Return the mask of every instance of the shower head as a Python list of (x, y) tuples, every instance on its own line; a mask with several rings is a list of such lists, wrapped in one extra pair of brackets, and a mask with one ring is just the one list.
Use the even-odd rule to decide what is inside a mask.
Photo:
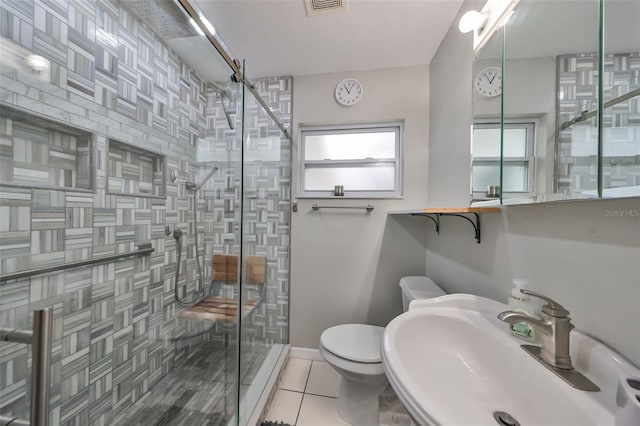
[(213, 167), (208, 173), (200, 182), (201, 183), (192, 182), (190, 181), (185, 183), (185, 185), (186, 189), (192, 191), (196, 191), (202, 188), (202, 186), (220, 169), (217, 167)]
[(144, 23), (152, 29), (154, 33), (166, 42), (173, 39), (198, 37), (199, 35), (189, 22), (189, 18), (182, 9), (176, 2), (172, 1), (134, 0), (127, 0), (120, 3), (140, 19)]

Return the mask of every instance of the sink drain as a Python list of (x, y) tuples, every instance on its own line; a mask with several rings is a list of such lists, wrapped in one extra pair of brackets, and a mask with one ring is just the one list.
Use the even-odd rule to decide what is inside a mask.
[(501, 411), (497, 411), (493, 413), (493, 416), (497, 423), (504, 426), (520, 426), (520, 424), (517, 420), (507, 413)]

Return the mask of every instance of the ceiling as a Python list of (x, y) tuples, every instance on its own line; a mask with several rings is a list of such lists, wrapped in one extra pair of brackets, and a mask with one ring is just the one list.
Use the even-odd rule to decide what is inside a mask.
[(307, 17), (303, 0), (196, 0), (197, 4), (216, 29), (217, 33), (231, 51), (233, 57), (248, 60), (247, 74), (252, 78), (271, 76), (320, 74), (429, 64), (462, 4), (462, 0), (347, 0), (348, 11), (332, 14)]

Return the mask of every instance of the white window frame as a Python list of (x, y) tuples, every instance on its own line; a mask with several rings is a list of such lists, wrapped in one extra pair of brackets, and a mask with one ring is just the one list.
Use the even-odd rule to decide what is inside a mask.
[[(527, 163), (527, 189), (524, 191), (506, 191), (502, 193), (503, 197), (517, 197), (535, 193), (535, 154), (536, 135), (538, 124), (537, 120), (529, 119), (504, 119), (504, 128), (527, 128), (526, 152), (524, 157), (505, 157), (502, 159), (503, 163), (514, 162), (523, 163)], [(500, 157), (474, 157), (472, 152), (472, 169), (471, 176), (473, 176), (473, 167), (479, 163), (500, 163)], [(480, 120), (473, 123), (473, 128), (500, 128), (500, 122), (492, 121), (489, 120), (485, 121)], [(474, 191), (472, 181), (472, 196), (474, 200), (486, 199), (486, 191)]]
[[(299, 133), (299, 146), (298, 153), (299, 161), (298, 198), (340, 198), (344, 199), (355, 198), (402, 198), (403, 154), (403, 133), (404, 123), (399, 121), (380, 123), (365, 123), (342, 125), (321, 125), (313, 126), (301, 125)], [(375, 158), (344, 160), (305, 160), (306, 136), (315, 135), (375, 132), (376, 131), (393, 131), (395, 135), (395, 158)], [(340, 183), (344, 188), (344, 196), (335, 196), (333, 190), (314, 191), (305, 189), (305, 171), (310, 168), (333, 167), (375, 167), (381, 165), (394, 165), (394, 190), (364, 191), (349, 190), (349, 182)]]

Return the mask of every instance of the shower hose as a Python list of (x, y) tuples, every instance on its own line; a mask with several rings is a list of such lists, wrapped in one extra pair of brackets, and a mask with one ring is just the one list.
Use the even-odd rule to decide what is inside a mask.
[(205, 294), (202, 270), (200, 260), (200, 256), (198, 244), (196, 203), (197, 201), (196, 197), (197, 193), (195, 190), (193, 196), (194, 229), (196, 259), (198, 276), (199, 288), (194, 295), (193, 299), (187, 300), (182, 299), (179, 295), (179, 284), (181, 259), (182, 245), (182, 240), (183, 232), (178, 229), (174, 230), (173, 236), (176, 241), (177, 257), (174, 291), (175, 300), (184, 305), (189, 305), (194, 303)]

